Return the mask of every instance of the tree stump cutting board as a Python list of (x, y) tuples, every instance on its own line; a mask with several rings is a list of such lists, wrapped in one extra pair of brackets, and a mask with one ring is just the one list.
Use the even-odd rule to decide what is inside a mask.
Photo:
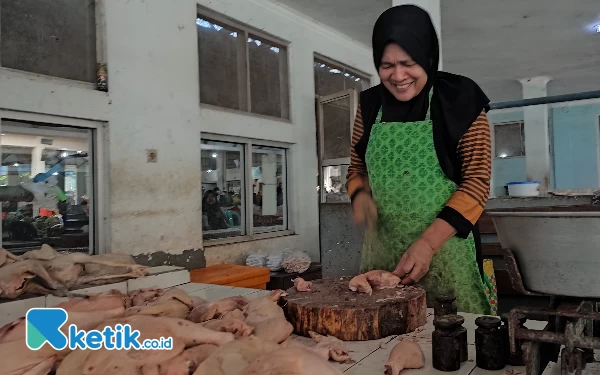
[(294, 332), (299, 335), (309, 337), (309, 330), (324, 335), (331, 335), (345, 341), (359, 341), (380, 339), (388, 336), (408, 333), (426, 324), (426, 292), (421, 286), (401, 286), (391, 289), (373, 290), (372, 295), (349, 291), (348, 284), (352, 277), (344, 277), (339, 279), (324, 279), (312, 281), (311, 292), (297, 292), (294, 287), (287, 290), (287, 295), (281, 298), (280, 303), (284, 310), (288, 321), (294, 326)]

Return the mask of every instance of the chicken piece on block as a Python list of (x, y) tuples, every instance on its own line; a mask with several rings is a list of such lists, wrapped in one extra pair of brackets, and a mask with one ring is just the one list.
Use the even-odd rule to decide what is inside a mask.
[(275, 351), (264, 354), (250, 364), (243, 375), (277, 375), (281, 374), (292, 375), (343, 375), (341, 371), (333, 366), (326, 360), (313, 351), (300, 347), (289, 347), (285, 348), (281, 348)]
[(425, 359), (419, 344), (415, 342), (403, 341), (394, 346), (389, 355), (388, 361), (385, 364), (385, 375), (399, 375), (403, 369), (419, 369), (423, 367), (425, 362)]
[(266, 353), (270, 353), (280, 348), (276, 343), (263, 340), (253, 335), (251, 336), (242, 338), (224, 345), (220, 347), (202, 363), (197, 368), (193, 375), (239, 375), (246, 374), (245, 370), (251, 362), (260, 356)]
[(294, 286), (298, 292), (311, 292), (310, 287), (312, 286), (312, 282), (304, 280), (304, 279), (300, 277), (293, 279)]
[(356, 276), (352, 278), (349, 284), (349, 289), (353, 291), (361, 293), (372, 294), (373, 288), (380, 289), (396, 288), (402, 279), (390, 272), (381, 270), (373, 270)]

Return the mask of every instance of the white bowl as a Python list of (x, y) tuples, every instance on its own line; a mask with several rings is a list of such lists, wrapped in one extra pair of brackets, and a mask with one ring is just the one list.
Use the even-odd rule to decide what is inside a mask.
[(507, 184), (509, 193), (509, 196), (520, 197), (532, 197), (539, 196), (539, 189), (540, 181), (519, 181), (515, 182), (510, 182)]

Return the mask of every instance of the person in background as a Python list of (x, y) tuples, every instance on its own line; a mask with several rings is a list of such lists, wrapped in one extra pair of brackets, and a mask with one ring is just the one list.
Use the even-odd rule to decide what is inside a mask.
[(213, 230), (226, 229), (229, 227), (224, 214), (217, 199), (217, 194), (212, 190), (208, 190), (205, 194), (203, 199), (203, 203), (202, 210), (207, 216), (208, 226), (208, 230)]
[(372, 40), (374, 62), (382, 83), (361, 93), (355, 121), (351, 146), (351, 163), (347, 177), (347, 190), (352, 202), (355, 222), (368, 225), (362, 257), (361, 271), (380, 269), (391, 271), (401, 277), (403, 284), (419, 283), (427, 290), (427, 302), (430, 307), (438, 293), (454, 293), (459, 311), (490, 315), (491, 306), (484, 284), (478, 231), (475, 225), (483, 211), (489, 194), (491, 163), (490, 129), (486, 115), (490, 102), (477, 84), (469, 78), (438, 71), (439, 55), (438, 39), (429, 14), (415, 5), (401, 5), (386, 10), (375, 23)]

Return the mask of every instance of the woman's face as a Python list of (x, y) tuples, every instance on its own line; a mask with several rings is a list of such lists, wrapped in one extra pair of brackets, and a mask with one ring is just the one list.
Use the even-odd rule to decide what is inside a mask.
[(207, 203), (212, 205), (212, 204), (216, 203), (216, 196), (213, 194), (209, 194), (207, 197)]
[(389, 43), (384, 50), (379, 71), (379, 75), (382, 82), (389, 92), (399, 101), (409, 101), (419, 94), (423, 89), (427, 82), (427, 74), (423, 68), (418, 64), (396, 43)]

